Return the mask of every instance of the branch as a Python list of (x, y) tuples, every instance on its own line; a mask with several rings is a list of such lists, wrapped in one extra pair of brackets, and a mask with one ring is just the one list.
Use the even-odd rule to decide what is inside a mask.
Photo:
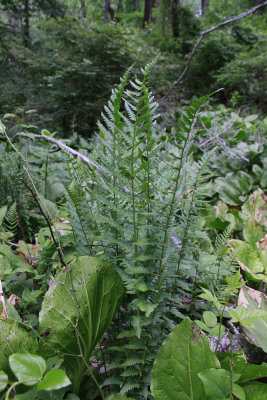
[(63, 259), (63, 255), (61, 251), (61, 249), (56, 240), (52, 229), (50, 223), (50, 222), (47, 216), (44, 212), (41, 206), (39, 201), (39, 197), (35, 194), (31, 187), (27, 184), (23, 178), (21, 178), (21, 180), (30, 192), (32, 195), (41, 213), (45, 219), (48, 227), (50, 231), (52, 239), (56, 247), (56, 249), (58, 253), (59, 259), (63, 267), (67, 266)]
[(160, 101), (162, 101), (166, 99), (172, 92), (175, 87), (179, 84), (187, 72), (189, 68), (191, 62), (195, 54), (197, 49), (205, 35), (206, 35), (230, 23), (237, 21), (250, 15), (254, 13), (259, 9), (263, 7), (267, 6), (267, 1), (264, 1), (264, 2), (238, 15), (222, 22), (212, 27), (207, 30), (201, 32), (199, 37), (194, 46), (193, 50), (188, 55), (188, 59), (187, 61), (184, 69), (178, 78), (173, 84), (164, 97), (162, 97)]
[[(50, 142), (54, 144), (56, 144), (59, 149), (63, 149), (65, 150), (72, 155), (77, 158), (80, 158), (83, 163), (87, 165), (93, 166), (103, 177), (106, 177), (106, 174), (91, 160), (87, 157), (81, 153), (66, 145), (62, 142), (58, 140), (57, 140), (50, 136), (34, 134), (34, 138), (43, 139), (48, 142)], [(122, 189), (125, 193), (129, 193), (129, 189), (125, 186), (123, 186)], [(27, 133), (20, 133), (20, 136), (25, 136), (29, 137)]]
[[(86, 165), (90, 165), (94, 167), (98, 172), (104, 176), (105, 176), (104, 172), (92, 161), (89, 158), (70, 147), (65, 144), (62, 142), (53, 138), (54, 137), (44, 135), (34, 134), (34, 138), (42, 139), (48, 142), (50, 142), (57, 145), (57, 150), (56, 148), (57, 152), (59, 147), (59, 149), (63, 149), (65, 150), (72, 155), (77, 158), (80, 158), (82, 162), (86, 164)], [(27, 133), (20, 133), (20, 136), (26, 136), (28, 137)]]

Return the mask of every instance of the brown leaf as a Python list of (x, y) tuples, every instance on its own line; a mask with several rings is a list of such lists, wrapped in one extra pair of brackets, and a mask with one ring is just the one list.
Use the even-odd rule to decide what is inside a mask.
[(266, 250), (267, 248), (267, 234), (261, 239), (260, 240), (259, 242), (261, 250)]
[(7, 301), (12, 305), (14, 306), (18, 303), (22, 301), (23, 300), (14, 294), (11, 294)]
[[(267, 297), (262, 292), (258, 291), (246, 286), (243, 287), (246, 289), (246, 290), (251, 299), (258, 303), (258, 308), (261, 308), (262, 304), (262, 298), (264, 297), (267, 303)], [(242, 287), (239, 294), (238, 303), (238, 305), (242, 305), (248, 309), (249, 303), (245, 296), (244, 290)]]

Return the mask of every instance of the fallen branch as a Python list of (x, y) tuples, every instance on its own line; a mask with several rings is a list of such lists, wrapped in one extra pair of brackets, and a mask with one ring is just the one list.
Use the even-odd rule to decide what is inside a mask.
[(199, 37), (195, 44), (193, 49), (191, 53), (188, 54), (188, 59), (187, 61), (184, 69), (178, 78), (173, 84), (168, 91), (165, 96), (160, 99), (160, 101), (162, 101), (168, 97), (172, 92), (174, 89), (181, 81), (187, 72), (189, 68), (191, 62), (196, 52), (196, 51), (202, 40), (206, 35), (230, 23), (232, 23), (248, 16), (254, 13), (259, 9), (263, 7), (267, 6), (267, 1), (264, 1), (264, 2), (238, 15), (222, 22), (206, 30), (201, 32)]
[[(94, 162), (84, 155), (70, 147), (64, 144), (64, 143), (49, 136), (36, 134), (35, 133), (34, 138), (42, 139), (48, 142), (50, 142), (57, 145), (57, 150), (59, 149), (63, 149), (76, 158), (80, 158), (83, 163), (87, 165), (93, 166), (102, 176), (106, 177), (106, 175)], [(122, 189), (125, 193), (129, 193), (129, 189), (125, 186), (123, 186)], [(25, 134), (22, 133), (21, 132), (20, 136), (28, 136), (26, 132)]]
[[(105, 176), (104, 172), (92, 161), (89, 158), (70, 147), (65, 144), (62, 142), (50, 136), (42, 135), (38, 134), (34, 134), (34, 138), (41, 139), (42, 139), (46, 141), (57, 145), (57, 152), (60, 148), (61, 149), (65, 150), (76, 158), (80, 158), (82, 162), (86, 164), (86, 165), (90, 165), (94, 167), (98, 172), (104, 176)], [(28, 136), (27, 133), (20, 133), (20, 136)]]

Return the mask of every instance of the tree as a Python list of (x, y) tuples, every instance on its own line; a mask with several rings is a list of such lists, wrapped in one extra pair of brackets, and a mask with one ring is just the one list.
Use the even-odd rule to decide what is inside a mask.
[(172, 29), (174, 39), (179, 37), (179, 14), (180, 0), (173, 0), (172, 3)]
[(22, 39), (25, 46), (26, 47), (30, 46), (29, 45), (30, 37), (30, 7), (29, 0), (24, 0), (24, 4), (22, 3), (21, 2), (20, 6), (22, 13), (21, 23), (22, 35)]
[(86, 13), (85, 0), (81, 0), (81, 14), (83, 19), (87, 18), (86, 17)]
[(201, 0), (201, 15), (205, 15), (206, 12), (208, 7), (208, 0)]
[(109, 4), (109, 0), (105, 0), (104, 5), (104, 23), (107, 24), (108, 22), (108, 14)]
[(143, 29), (147, 27), (148, 26), (150, 26), (152, 13), (153, 1), (154, 0), (145, 0), (144, 16), (143, 19)]
[(139, 12), (140, 8), (139, 7), (139, 0), (136, 0), (135, 2), (135, 6), (136, 12)]

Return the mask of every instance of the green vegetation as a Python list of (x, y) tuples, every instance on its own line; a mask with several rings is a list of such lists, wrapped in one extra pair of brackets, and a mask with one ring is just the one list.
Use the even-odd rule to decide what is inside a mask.
[(236, 1), (160, 0), (32, 1), (3, 0), (0, 6), (0, 365), (0, 400), (80, 400), (184, 400), (248, 400), (265, 399), (267, 391), (267, 297), (264, 290), (267, 273), (267, 147), (266, 82), (267, 2), (250, 0)]

